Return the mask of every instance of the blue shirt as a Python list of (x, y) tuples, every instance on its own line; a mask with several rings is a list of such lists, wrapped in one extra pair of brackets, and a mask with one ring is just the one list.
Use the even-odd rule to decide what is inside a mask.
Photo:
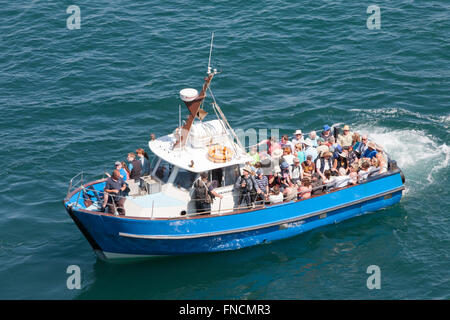
[(303, 151), (298, 151), (297, 154), (297, 158), (299, 159), (300, 163), (304, 162), (306, 159), (305, 152)]
[(127, 179), (127, 173), (124, 168), (121, 168), (120, 170), (120, 174), (123, 180), (126, 181)]
[(377, 152), (376, 150), (372, 150), (368, 149), (363, 153), (362, 157), (364, 158), (368, 158), (372, 159), (375, 155), (376, 157)]

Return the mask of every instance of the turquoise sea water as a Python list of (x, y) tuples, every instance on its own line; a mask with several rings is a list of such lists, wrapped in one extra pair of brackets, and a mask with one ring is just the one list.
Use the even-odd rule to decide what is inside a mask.
[[(0, 298), (5, 299), (229, 299), (450, 299), (450, 239), (449, 193), (450, 121), (450, 3), (446, 1), (242, 1), (29, 1), (4, 2), (0, 7), (0, 151), (2, 160), (0, 202)], [(213, 79), (212, 88), (220, 106), (235, 129), (262, 129), (279, 128), (281, 134), (318, 129), (324, 124), (347, 123), (360, 132), (367, 132), (387, 149), (404, 171), (407, 181), (403, 199), (398, 205), (289, 239), (238, 251), (115, 264), (99, 261), (62, 206), (69, 179), (83, 169), (100, 174), (137, 147), (146, 147), (150, 132), (162, 135), (170, 133), (178, 125), (179, 90), (190, 86), (200, 90), (207, 65), (211, 32), (215, 32), (213, 66), (223, 71)], [(66, 27), (67, 9), (73, 3), (81, 9), (81, 29), (71, 31)], [(368, 5), (379, 5), (381, 12), (381, 30), (369, 30), (366, 25)], [(78, 265), (81, 270), (81, 290), (69, 290), (66, 285), (68, 265)], [(381, 272), (381, 290), (367, 290), (368, 265), (379, 265)]]

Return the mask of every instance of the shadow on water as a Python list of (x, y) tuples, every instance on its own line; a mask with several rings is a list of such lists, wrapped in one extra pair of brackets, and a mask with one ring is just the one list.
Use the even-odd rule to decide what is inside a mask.
[[(223, 252), (158, 258), (119, 260), (111, 263), (96, 259), (89, 282), (75, 299), (208, 299), (212, 294), (214, 298), (226, 298), (232, 293), (236, 296), (246, 296), (246, 289), (232, 287), (239, 283), (238, 279), (249, 278), (265, 286), (278, 276), (279, 270), (285, 268), (294, 268), (304, 273), (310, 273), (308, 266), (312, 264), (319, 268), (327, 268), (337, 262), (346, 264), (345, 259), (352, 259), (352, 253), (348, 248), (342, 252), (340, 244), (350, 244), (351, 250), (360, 250), (361, 246), (369, 245), (373, 238), (380, 234), (380, 229), (384, 229), (381, 233), (389, 234), (394, 229), (402, 231), (406, 230), (405, 220), (406, 212), (400, 204), (386, 210), (382, 210), (350, 220), (316, 229), (294, 237), (240, 250)], [(266, 295), (264, 288), (260, 290), (262, 295), (254, 297), (260, 299)], [(223, 293), (221, 289), (211, 290), (215, 287), (228, 291)], [(307, 275), (302, 281), (308, 281)], [(341, 251), (336, 254), (336, 248)], [(190, 295), (195, 292), (195, 296)]]
[[(98, 259), (93, 267), (93, 276), (92, 283), (75, 298), (78, 299), (199, 299), (198, 291), (206, 290), (216, 283), (246, 276), (265, 267), (267, 263), (274, 263), (278, 258), (271, 253), (273, 244), (250, 248), (246, 248), (239, 250), (216, 253), (198, 254), (181, 256), (127, 260), (119, 262), (106, 262)], [(183, 296), (185, 292), (197, 292), (197, 296)]]

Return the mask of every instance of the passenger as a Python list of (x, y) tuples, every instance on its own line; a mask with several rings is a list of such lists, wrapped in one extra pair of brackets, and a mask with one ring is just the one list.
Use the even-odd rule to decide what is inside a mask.
[(349, 170), (348, 153), (350, 153), (346, 150), (343, 150), (343, 152), (339, 153), (338, 157), (334, 159), (333, 165), (333, 169), (332, 170), (337, 173), (341, 169), (339, 168), (344, 168), (347, 174)]
[(307, 199), (311, 197), (311, 194), (312, 188), (310, 179), (306, 178), (303, 178), (301, 181), (301, 185), (298, 189), (298, 198), (301, 199)]
[(382, 147), (378, 145), (375, 145), (375, 149), (377, 152), (376, 156), (375, 156), (379, 163), (379, 167), (380, 169), (379, 174), (387, 172), (387, 168), (388, 166), (387, 162), (387, 157)]
[(130, 171), (130, 179), (134, 179), (135, 180), (140, 178), (141, 176), (142, 170), (142, 166), (140, 161), (136, 159), (135, 158), (135, 154), (133, 153), (129, 153), (127, 159), (129, 163), (128, 167)]
[(252, 184), (253, 188), (250, 195), (251, 197), (251, 202), (253, 206), (255, 203), (257, 198), (262, 198), (259, 196), (263, 194), (263, 192), (259, 187), (256, 180), (256, 168), (252, 167), (249, 168), (251, 168), (251, 172), (249, 175), (250, 179), (252, 180)]
[(123, 193), (126, 191), (127, 185), (120, 175), (120, 171), (116, 169), (113, 172), (112, 176), (107, 179), (106, 184), (104, 188), (104, 200), (100, 211), (105, 213), (107, 205), (110, 213), (115, 213), (115, 207), (120, 215), (125, 215), (124, 203), (126, 199)]
[(333, 188), (341, 188), (347, 186), (350, 180), (350, 178), (351, 177), (347, 176), (347, 171), (342, 166), (339, 170), (339, 175), (334, 177), (332, 177), (331, 181), (334, 185), (333, 184)]
[(281, 185), (281, 179), (282, 177), (281, 172), (273, 172), (275, 173), (268, 176), (269, 188), (272, 189), (273, 189), (276, 185), (279, 189)]
[(136, 153), (138, 157), (141, 164), (142, 169), (141, 176), (146, 176), (150, 174), (150, 163), (148, 155), (145, 151), (144, 149), (140, 148), (136, 150)]
[(249, 152), (248, 153), (249, 156), (253, 158), (253, 162), (252, 160), (251, 165), (255, 165), (256, 163), (260, 161), (260, 157), (258, 152), (257, 151), (257, 146), (252, 146)]
[(296, 199), (297, 199), (297, 189), (296, 184), (291, 181), (289, 181), (285, 187), (283, 191), (283, 197), (284, 201), (290, 201)]
[(291, 148), (289, 147), (285, 147), (283, 150), (283, 155), (281, 159), (281, 163), (282, 162), (284, 161), (288, 163), (288, 165), (292, 165), (295, 157), (291, 152)]
[(367, 135), (362, 135), (360, 142), (356, 145), (355, 145), (353, 149), (357, 154), (359, 159), (367, 149), (368, 137)]
[(222, 195), (217, 193), (214, 189), (216, 185), (212, 182), (208, 182), (208, 172), (202, 172), (199, 178), (194, 182), (193, 187), (194, 188), (193, 197), (196, 207), (196, 212), (199, 213), (206, 214), (211, 213), (211, 205), (215, 197), (222, 199), (223, 197)]
[(354, 150), (357, 148), (360, 143), (361, 139), (359, 134), (356, 132), (354, 132), (352, 138), (352, 142), (351, 149)]
[(267, 176), (263, 175), (263, 171), (260, 169), (259, 168), (256, 172), (256, 182), (260, 190), (262, 191), (259, 196), (261, 197), (258, 197), (262, 200), (264, 200), (268, 199), (269, 193), (269, 181)]
[(271, 156), (273, 152), (278, 149), (281, 149), (281, 145), (277, 142), (277, 140), (275, 136), (272, 136), (267, 139), (263, 140), (256, 145), (258, 146), (264, 144), (266, 144), (267, 148), (267, 153)]
[(313, 144), (313, 148), (314, 147), (316, 148), (318, 145), (318, 140), (317, 142), (318, 138), (317, 135), (315, 131), (311, 131), (309, 135), (309, 137)]
[(331, 178), (331, 171), (329, 170), (325, 170), (324, 173), (325, 178), (326, 179), (322, 180), (322, 184), (326, 185), (330, 183), (331, 183), (332, 179)]
[(343, 150), (342, 146), (340, 145), (336, 142), (334, 137), (330, 137), (329, 142), (330, 140), (331, 146), (329, 148), (331, 153), (333, 154), (333, 158), (337, 158), (339, 155)]
[(359, 154), (354, 150), (350, 150), (348, 153), (347, 162), (348, 160), (348, 164), (350, 167), (353, 163), (357, 163), (359, 159)]
[(278, 186), (274, 186), (272, 190), (272, 191), (269, 196), (269, 200), (270, 204), (280, 203), (283, 202), (283, 195), (280, 191), (280, 190)]
[(280, 164), (281, 174), (281, 176), (284, 178), (286, 178), (290, 176), (289, 165), (286, 161), (285, 161)]
[(124, 170), (126, 174), (126, 180), (124, 178), (125, 182), (127, 179), (128, 181), (130, 177), (130, 172), (128, 168), (128, 167), (124, 161), (123, 162), (122, 160), (121, 165)]
[(294, 158), (293, 163), (289, 168), (289, 174), (291, 178), (292, 183), (296, 184), (297, 182), (298, 181), (302, 179), (302, 168), (300, 164), (300, 162), (298, 158)]
[(370, 172), (369, 171), (370, 166), (369, 162), (365, 161), (363, 161), (361, 167), (361, 169), (358, 174), (358, 182), (360, 183), (367, 179)]
[(242, 171), (242, 175), (238, 177), (237, 182), (236, 180), (234, 187), (236, 191), (237, 189), (238, 194), (238, 198), (237, 207), (241, 206), (244, 201), (246, 206), (247, 207), (251, 207), (253, 202), (253, 197), (252, 193), (254, 193), (255, 188), (257, 193), (261, 193), (261, 191), (256, 183), (255, 178), (251, 174), (251, 170), (247, 165)]
[(321, 134), (322, 140), (323, 138), (325, 142), (328, 142), (331, 137), (333, 137), (333, 135), (331, 133), (331, 129), (328, 125), (324, 125), (323, 130)]
[(303, 176), (310, 179), (311, 181), (312, 176), (314, 173), (316, 169), (315, 170), (315, 165), (312, 159), (311, 155), (308, 155), (306, 161), (301, 164), (303, 173)]
[(370, 161), (371, 168), (370, 166), (369, 171), (373, 171), (378, 170), (380, 169), (379, 164), (379, 162), (377, 158), (375, 157), (373, 157)]
[(296, 146), (294, 145), (301, 143), (299, 144), (303, 143), (303, 137), (302, 132), (299, 128), (298, 130), (296, 130), (294, 134), (295, 136), (295, 137), (292, 141), (293, 145)]
[(285, 190), (289, 188), (292, 184), (292, 181), (291, 181), (289, 176), (288, 176), (283, 177), (282, 175), (281, 180), (281, 182), (279, 187), (280, 191), (284, 194)]
[(349, 179), (349, 184), (356, 185), (358, 182), (358, 171), (359, 169), (358, 164), (355, 163), (350, 166), (350, 172), (349, 176), (350, 180)]
[(310, 139), (306, 139), (304, 142), (306, 148), (304, 152), (306, 157), (308, 157), (308, 155), (310, 155), (313, 162), (318, 158), (318, 153), (316, 149), (316, 148), (313, 147), (313, 143)]
[(353, 134), (354, 133), (350, 132), (350, 129), (348, 125), (345, 125), (343, 129), (343, 134), (338, 136), (337, 142), (342, 148), (348, 150), (352, 145), (352, 138)]
[(316, 150), (319, 155), (321, 155), (325, 152), (329, 151), (329, 147), (328, 146), (322, 138), (318, 138), (318, 147), (316, 147)]
[(293, 144), (289, 139), (288, 135), (283, 135), (280, 144), (282, 149), (285, 150), (286, 147), (289, 147), (291, 149), (291, 153), (293, 153), (295, 150), (295, 148)]
[(297, 143), (295, 146), (295, 150), (297, 158), (299, 159), (300, 163), (304, 162), (306, 160), (306, 156), (303, 150), (303, 148), (302, 143)]
[[(120, 161), (116, 161), (115, 164), (115, 169), (120, 171), (120, 177), (125, 181), (129, 179), (129, 177), (126, 170), (125, 169)], [(105, 173), (108, 177), (112, 177), (111, 176), (109, 173), (105, 172)]]
[(287, 162), (283, 162), (280, 166), (281, 172), (281, 180), (280, 189), (283, 193), (285, 188), (289, 187), (292, 183), (290, 175), (289, 167), (290, 167), (288, 163)]
[(124, 167), (123, 169), (122, 163), (120, 161), (116, 161), (115, 163), (115, 167), (117, 171), (118, 169), (120, 173), (120, 177), (125, 181), (129, 180), (128, 179), (128, 175), (125, 169)]
[(325, 180), (326, 179), (323, 173), (324, 173), (325, 170), (329, 170), (331, 171), (333, 167), (332, 160), (331, 161), (332, 153), (330, 152), (325, 152), (322, 156), (321, 158), (317, 159), (315, 165), (316, 169), (316, 173), (320, 176), (322, 180)]
[(376, 147), (374, 143), (372, 142), (368, 142), (366, 151), (363, 153), (361, 158), (372, 159), (375, 155), (376, 157), (377, 151), (375, 149)]
[(371, 177), (375, 175), (379, 174), (379, 173), (381, 169), (379, 166), (379, 163), (377, 158), (375, 157), (374, 157), (368, 161), (368, 162), (370, 166), (368, 170), (369, 171), (369, 175), (366, 177)]

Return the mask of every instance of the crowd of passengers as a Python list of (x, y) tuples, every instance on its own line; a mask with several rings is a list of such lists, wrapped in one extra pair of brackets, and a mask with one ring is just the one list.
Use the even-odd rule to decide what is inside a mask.
[(112, 175), (106, 173), (109, 177), (106, 182), (104, 190), (103, 202), (100, 211), (104, 213), (108, 207), (109, 212), (115, 212), (115, 208), (121, 216), (125, 214), (124, 203), (127, 195), (130, 190), (126, 181), (129, 180), (136, 180), (143, 176), (150, 175), (150, 165), (149, 158), (144, 149), (140, 148), (134, 153), (128, 153), (127, 158), (128, 165), (125, 161), (115, 161), (115, 168), (112, 173)]
[[(382, 147), (369, 140), (367, 135), (361, 135), (356, 132), (351, 132), (349, 126), (345, 124), (341, 134), (338, 128), (332, 128), (326, 124), (319, 136), (315, 131), (310, 132), (308, 138), (304, 138), (301, 130), (296, 130), (292, 139), (287, 135), (283, 135), (280, 141), (273, 137), (263, 141), (252, 147), (249, 154), (254, 160), (248, 163), (242, 171), (242, 175), (238, 176), (234, 186), (235, 207), (249, 207), (262, 203), (268, 203), (272, 204), (286, 201), (306, 199), (312, 196), (330, 190), (360, 183), (370, 176), (386, 172), (388, 164), (387, 156)], [(143, 176), (150, 174), (150, 163), (147, 153), (142, 149), (136, 149), (136, 155), (130, 152), (127, 157), (127, 163), (118, 161), (115, 164), (115, 169), (106, 182), (103, 203), (99, 211), (105, 212), (107, 206), (110, 212), (115, 212), (115, 207), (120, 214), (125, 215), (124, 202), (129, 190), (126, 180), (136, 180)], [(222, 196), (214, 191), (216, 185), (208, 180), (208, 174), (203, 172), (193, 185), (197, 212), (209, 212), (214, 198)], [(258, 148), (265, 151), (258, 152)]]
[[(278, 203), (284, 201), (306, 199), (316, 194), (320, 194), (325, 191), (357, 184), (362, 182), (372, 175), (383, 173), (387, 171), (388, 161), (387, 156), (382, 147), (369, 140), (367, 135), (361, 135), (351, 131), (348, 125), (344, 126), (342, 132), (325, 124), (319, 136), (315, 131), (309, 132), (309, 137), (305, 139), (300, 129), (296, 131), (292, 140), (284, 134), (279, 142), (274, 137), (261, 141), (258, 145), (251, 147), (249, 154), (254, 160), (245, 167), (242, 174), (237, 180), (234, 187), (238, 194), (237, 207), (249, 207), (257, 203)], [(258, 152), (259, 147), (266, 145), (266, 151)]]

